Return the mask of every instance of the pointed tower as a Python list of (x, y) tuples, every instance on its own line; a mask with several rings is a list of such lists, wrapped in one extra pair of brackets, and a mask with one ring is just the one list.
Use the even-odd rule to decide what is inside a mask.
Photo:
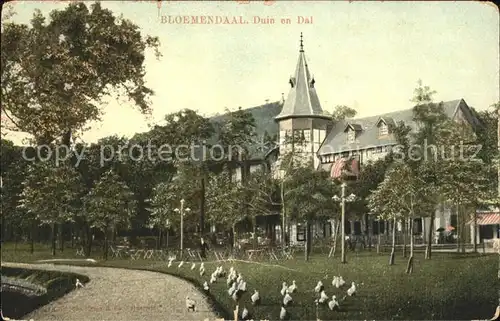
[[(315, 88), (315, 80), (311, 75), (305, 58), (302, 32), (300, 38), (300, 47), (298, 60), (295, 71), (294, 77), (291, 77), (289, 81), (291, 87), (286, 100), (284, 100), (282, 111), (275, 119), (279, 125), (279, 138), (280, 150), (282, 155), (294, 147), (294, 152), (300, 152), (304, 160), (313, 162), (315, 169), (319, 164), (319, 160), (316, 153), (326, 136), (327, 131), (331, 124), (331, 117), (323, 113)], [(293, 144), (293, 140), (289, 137), (302, 137), (299, 148)]]

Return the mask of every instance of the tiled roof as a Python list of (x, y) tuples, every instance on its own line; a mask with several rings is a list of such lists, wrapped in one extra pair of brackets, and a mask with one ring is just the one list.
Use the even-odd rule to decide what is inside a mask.
[[(413, 120), (413, 108), (409, 109), (401, 110), (383, 114), (360, 118), (348, 119), (339, 123), (330, 131), (318, 152), (318, 155), (325, 155), (342, 152), (365, 149), (372, 146), (396, 145), (396, 141), (390, 136), (379, 138), (377, 124), (381, 118), (387, 122), (391, 121), (396, 122), (403, 121), (414, 130), (416, 129), (416, 124)], [(470, 110), (463, 99), (443, 102), (444, 111), (449, 117), (453, 117), (460, 106), (468, 118), (471, 116)], [(344, 132), (348, 124), (357, 124), (363, 129), (357, 134), (355, 143), (347, 143), (347, 138)]]
[(281, 119), (290, 117), (313, 116), (325, 118), (329, 118), (329, 116), (325, 115), (322, 108), (314, 86), (315, 79), (311, 77), (303, 50), (301, 50), (299, 56), (295, 72), (295, 77), (291, 77), (290, 80), (291, 88), (280, 114), (275, 119)]

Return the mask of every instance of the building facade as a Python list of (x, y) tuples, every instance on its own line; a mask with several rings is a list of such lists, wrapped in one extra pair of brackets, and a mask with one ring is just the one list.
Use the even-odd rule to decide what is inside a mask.
[[(317, 169), (329, 171), (333, 177), (338, 177), (348, 161), (351, 172), (358, 172), (366, 164), (385, 157), (397, 143), (390, 129), (391, 125), (402, 121), (413, 129), (417, 130), (417, 125), (413, 119), (413, 108), (367, 117), (348, 119), (334, 123), (331, 117), (323, 111), (315, 86), (316, 80), (312, 77), (306, 58), (301, 34), (299, 54), (294, 74), (289, 80), (290, 88), (286, 99), (247, 109), (255, 117), (258, 135), (277, 136), (276, 146), (268, 146), (268, 150), (255, 158), (260, 158), (279, 176), (283, 160), (283, 155), (292, 148), (296, 151), (301, 151), (301, 157)], [(434, 232), (429, 230), (430, 218), (416, 219), (416, 232), (421, 233), (423, 241), (428, 240), (429, 233), (433, 233), (437, 230), (449, 230), (456, 226), (457, 216), (452, 209), (442, 205), (435, 210)], [(442, 103), (445, 113), (450, 119), (470, 125), (473, 129), (481, 124), (463, 98)], [(320, 238), (330, 237), (335, 229), (334, 221), (314, 224), (313, 235)], [(290, 222), (288, 229), (291, 244), (304, 241), (304, 228), (299, 222)], [(367, 220), (351, 221), (347, 223), (347, 233), (362, 234), (366, 229)], [(373, 231), (380, 232), (388, 229), (387, 222), (376, 222)], [(303, 140), (298, 148), (290, 138), (299, 133)], [(250, 167), (250, 171), (260, 168), (258, 162)], [(277, 234), (281, 235), (281, 226), (276, 226)], [(235, 178), (241, 178), (241, 173), (235, 173)], [(400, 223), (397, 230), (403, 230)]]

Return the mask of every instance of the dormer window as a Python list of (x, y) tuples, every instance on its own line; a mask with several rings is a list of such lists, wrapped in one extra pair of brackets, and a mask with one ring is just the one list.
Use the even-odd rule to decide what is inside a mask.
[(388, 127), (386, 123), (385, 122), (381, 122), (379, 125), (379, 136), (384, 136), (388, 135)]
[(347, 142), (350, 143), (354, 143), (355, 141), (356, 135), (356, 131), (352, 129), (349, 129), (347, 132)]

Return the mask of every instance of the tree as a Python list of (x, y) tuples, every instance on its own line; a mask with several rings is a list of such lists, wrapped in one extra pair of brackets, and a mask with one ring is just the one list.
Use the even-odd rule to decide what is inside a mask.
[(7, 22), (2, 25), (1, 62), (2, 110), (18, 130), (32, 134), (37, 144), (47, 144), (66, 133), (65, 145), (69, 145), (69, 132), (75, 132), (83, 129), (91, 121), (99, 120), (102, 111), (103, 99), (115, 93), (127, 96), (144, 114), (150, 111), (148, 99), (154, 92), (145, 85), (144, 74), (145, 48), (153, 48), (159, 58), (159, 42), (157, 37), (143, 36), (137, 26), (129, 20), (115, 17), (111, 11), (104, 8), (97, 2), (87, 7), (83, 2), (69, 4), (65, 9), (52, 11), (47, 20), (38, 9), (35, 13), (29, 25)]
[[(436, 146), (438, 131), (449, 120), (444, 111), (443, 102), (437, 104), (433, 102), (433, 96), (436, 92), (426, 86), (425, 87), (419, 79), (418, 86), (414, 91), (414, 97), (410, 100), (416, 104), (413, 110), (413, 120), (417, 123), (418, 129), (413, 135), (413, 143), (421, 147), (426, 146)], [(436, 192), (434, 200), (429, 199), (436, 207), (442, 200), (442, 195), (440, 195), (439, 190), (442, 185), (442, 181), (439, 181), (437, 174), (440, 169), (440, 164), (439, 155), (437, 149), (425, 148), (425, 150), (418, 152), (413, 152), (412, 159), (416, 159), (415, 164), (421, 177), (426, 183), (428, 189)], [(430, 220), (429, 232), (426, 251), (426, 258), (430, 260), (431, 256), (435, 211), (431, 211)]]
[(111, 229), (120, 228), (129, 228), (130, 224), (130, 220), (135, 210), (136, 203), (133, 194), (129, 188), (113, 170), (108, 170), (91, 190), (84, 198), (84, 205), (91, 227), (99, 230), (104, 233), (104, 259), (107, 259), (108, 253), (108, 237)]
[[(66, 162), (60, 166), (56, 166), (53, 162), (39, 162), (31, 164), (28, 170), (28, 174), (24, 182), (24, 186), (19, 207), (32, 215), (43, 225), (50, 225), (52, 233), (52, 255), (55, 255), (56, 243), (56, 234), (55, 229), (56, 225), (62, 226), (65, 222), (73, 222), (78, 212), (77, 201), (83, 187), (80, 175), (75, 169)], [(63, 249), (62, 228), (60, 228), (61, 251)]]
[(334, 122), (338, 122), (343, 120), (347, 118), (352, 118), (356, 116), (357, 112), (356, 110), (344, 105), (336, 105), (332, 113), (332, 121)]
[(292, 175), (285, 176), (285, 183), (287, 187), (285, 193), (287, 212), (291, 213), (291, 217), (298, 222), (304, 222), (306, 226), (305, 260), (309, 259), (311, 248), (311, 229), (310, 224), (314, 219), (318, 218), (321, 210), (327, 207), (331, 207), (333, 194), (334, 190), (333, 186), (333, 182), (328, 176), (329, 172), (316, 170), (310, 164), (303, 166), (296, 165)]

